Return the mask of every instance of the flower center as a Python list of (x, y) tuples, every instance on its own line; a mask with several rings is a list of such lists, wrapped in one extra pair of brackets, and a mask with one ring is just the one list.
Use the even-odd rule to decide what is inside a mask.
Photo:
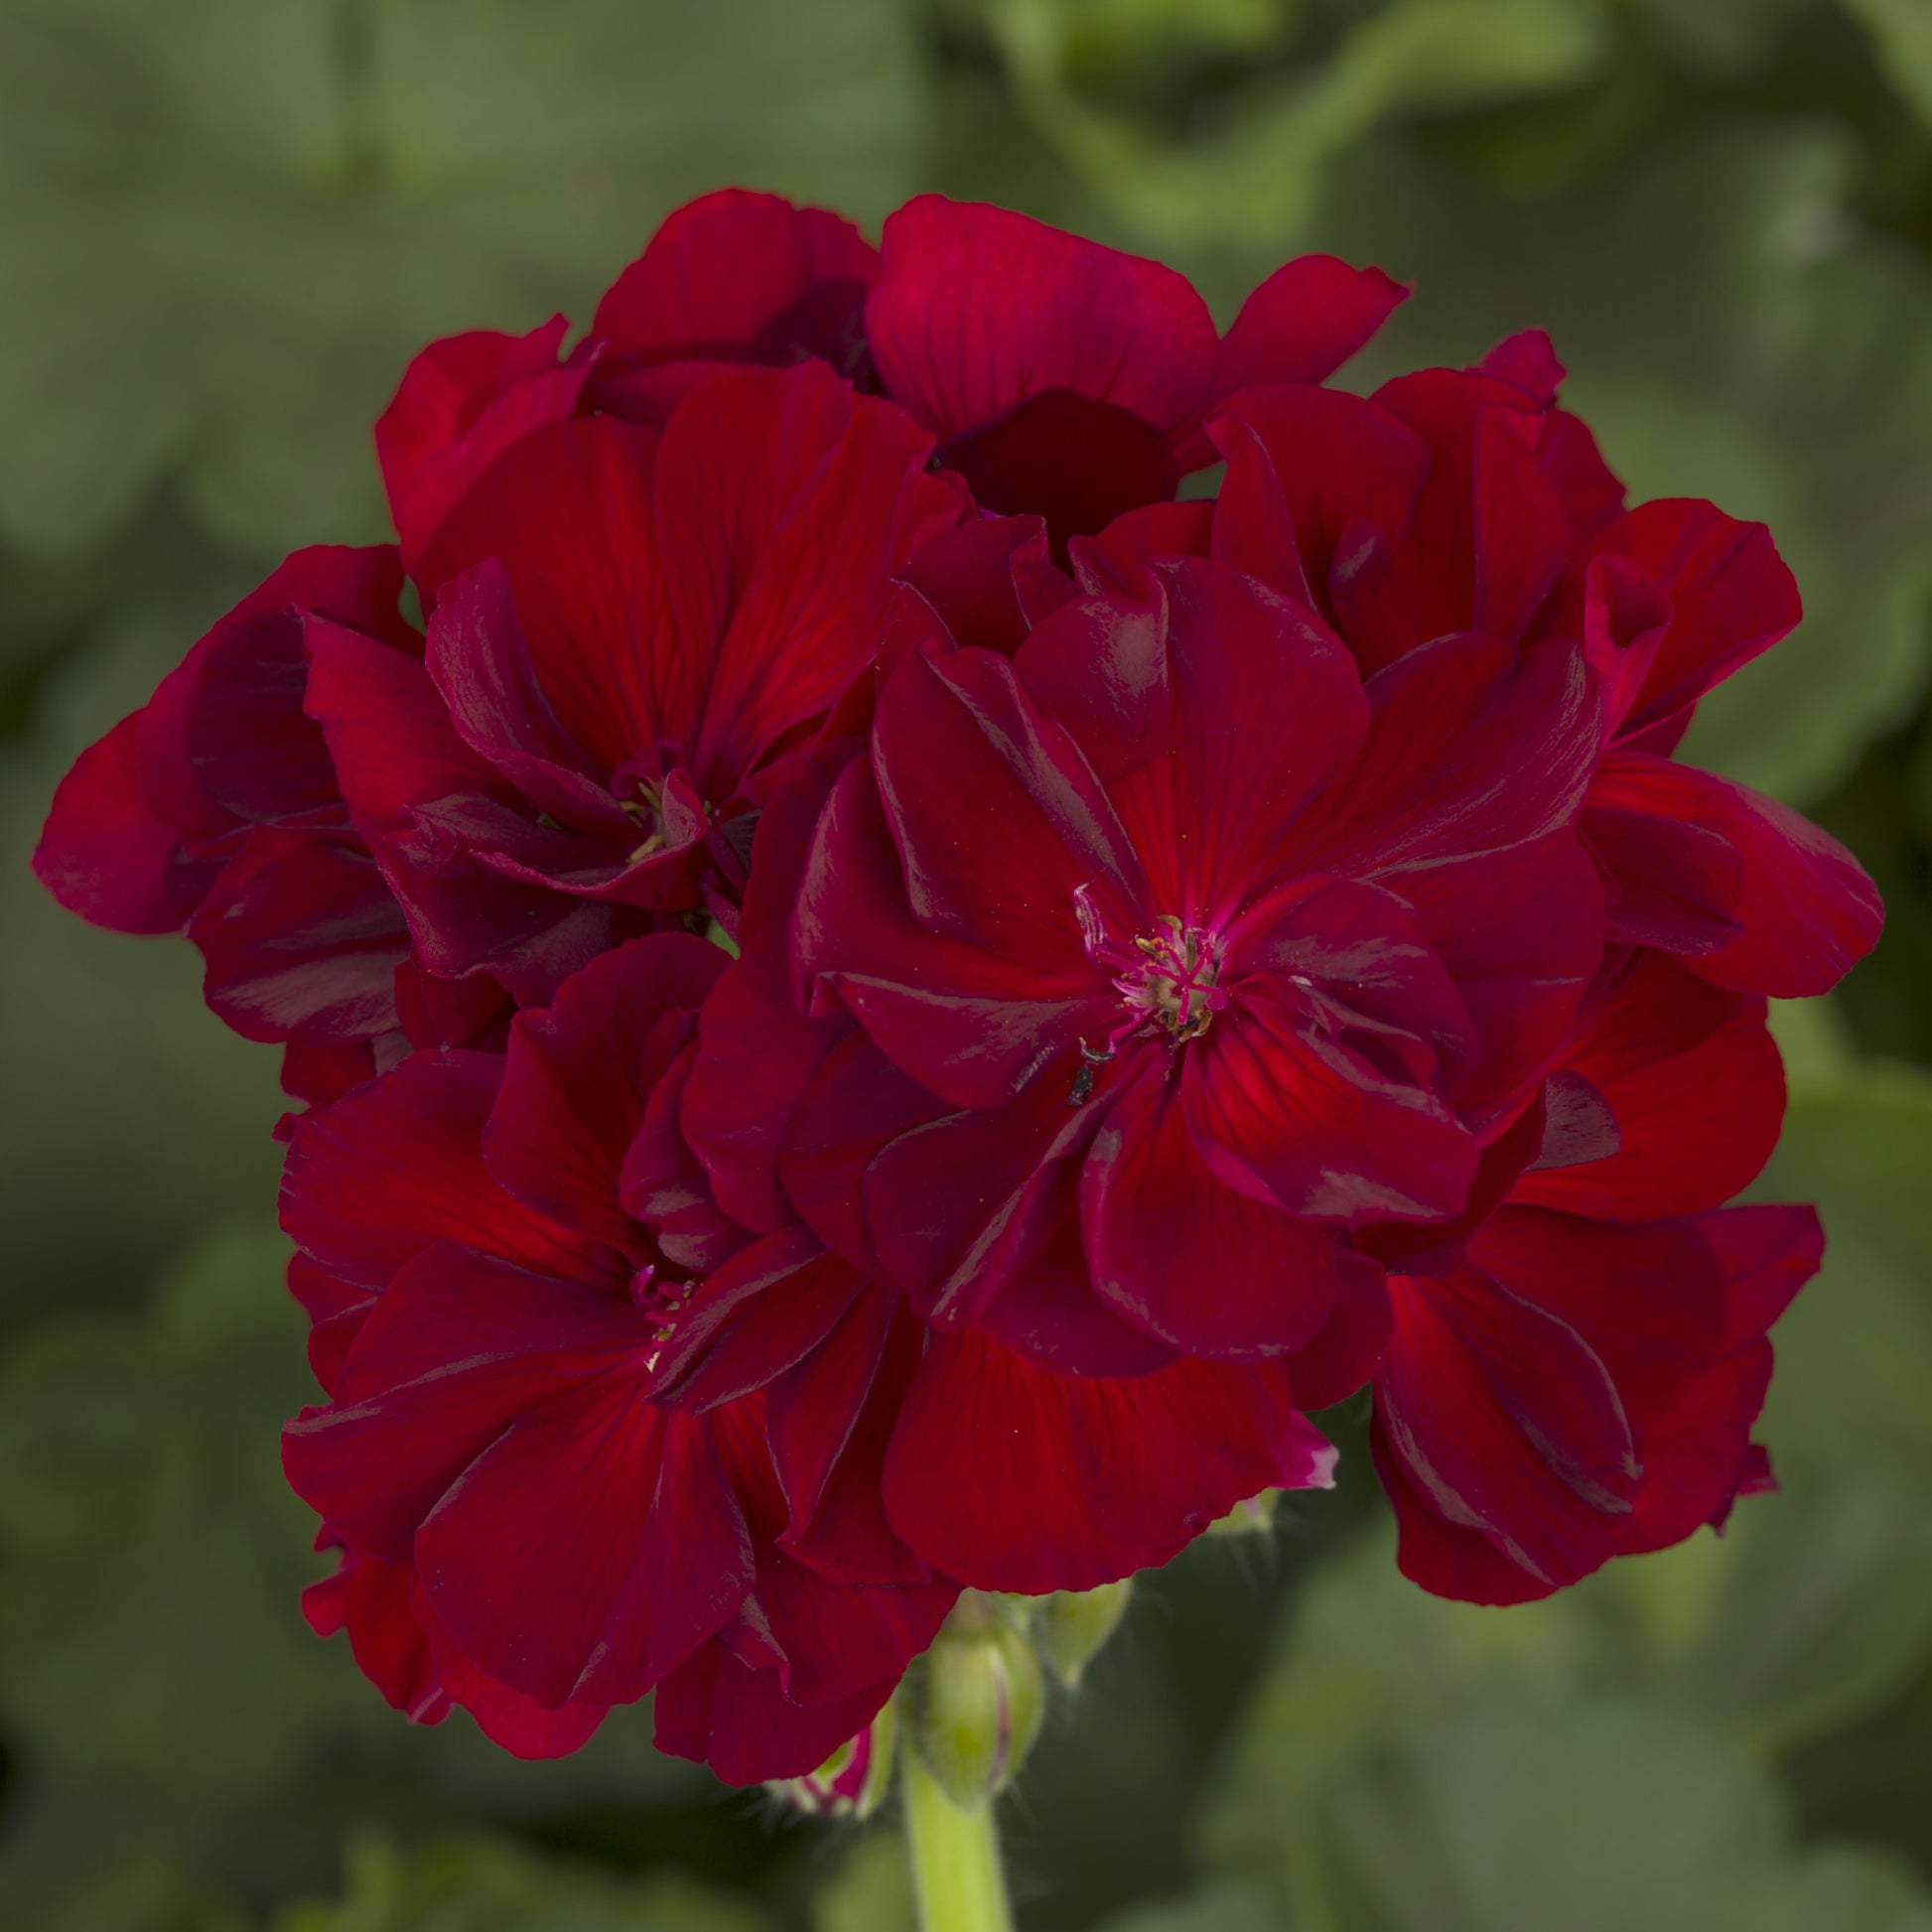
[(1153, 931), (1123, 941), (1108, 934), (1089, 888), (1083, 887), (1074, 895), (1086, 952), (1095, 964), (1110, 972), (1126, 1012), (1099, 1049), (1082, 1042), (1083, 1054), (1091, 1065), (1105, 1062), (1128, 1038), (1166, 1036), (1176, 1047), (1202, 1035), (1228, 997), (1217, 985), (1224, 955), (1220, 938), (1208, 928), (1190, 925), (1175, 915), (1162, 915)]
[(1163, 919), (1156, 934), (1137, 936), (1132, 943), (1139, 960), (1115, 980), (1132, 1014), (1138, 1015), (1145, 1029), (1163, 1028), (1176, 1043), (1196, 1037), (1208, 1027), (1213, 1013), (1225, 1004), (1225, 995), (1215, 990), (1220, 966), (1219, 951), (1208, 933), (1171, 916)]
[(628, 855), (629, 863), (636, 863), (651, 856), (665, 845), (661, 784), (641, 778), (636, 779), (636, 796), (620, 800), (621, 808), (642, 828), (648, 828), (648, 836)]

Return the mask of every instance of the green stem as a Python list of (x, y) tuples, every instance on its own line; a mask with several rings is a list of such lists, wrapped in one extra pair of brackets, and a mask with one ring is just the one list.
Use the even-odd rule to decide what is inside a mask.
[(902, 1779), (905, 1826), (921, 1932), (1013, 1932), (991, 1798), (972, 1811), (961, 1809), (950, 1799), (923, 1764), (915, 1747), (904, 1751)]

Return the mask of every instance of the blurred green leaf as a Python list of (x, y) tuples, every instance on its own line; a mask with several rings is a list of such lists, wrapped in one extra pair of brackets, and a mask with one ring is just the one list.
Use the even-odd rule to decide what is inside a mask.
[(1418, 1729), (1371, 1760), (1344, 1772), (1319, 1799), (1318, 1880), (1298, 1890), (1297, 1903), (1310, 1932), (1814, 1932), (1827, 1924), (1868, 1932), (1927, 1932), (1932, 1906), (1894, 1863), (1872, 1853), (1793, 1851), (1781, 1800), (1766, 1773), (1727, 1752), (1698, 1726), (1661, 1712), (1582, 1708), (1546, 1713), (1488, 1710)]
[(1377, 1531), (1311, 1581), (1286, 1627), (1277, 1660), (1243, 1719), (1228, 1771), (1204, 1825), (1207, 1846), (1218, 1859), (1244, 1864), (1279, 1853), (1301, 1869), (1314, 1857), (1313, 1824), (1284, 1828), (1283, 1820), (1313, 1819), (1320, 1793), (1343, 1766), (1362, 1761), (1420, 1725), (1492, 1706), (1557, 1712), (1601, 1696), (1637, 1698), (1699, 1718), (1739, 1744), (1777, 1751), (1865, 1716), (1908, 1683), (1932, 1646), (1932, 1535), (1922, 1510), (1879, 1491), (1849, 1488), (1809, 1505), (1785, 1496), (1742, 1506), (1723, 1541), (1703, 1536), (1668, 1554), (1623, 1562), (1549, 1601), (1504, 1611), (1433, 1599), (1398, 1575), (1391, 1534)]
[(1284, 1932), (1286, 1922), (1278, 1905), (1261, 1888), (1238, 1882), (1210, 1884), (1187, 1897), (1142, 1905), (1107, 1921), (1102, 1932)]
[(306, 1555), (312, 1520), (282, 1482), (273, 1449), (280, 1423), (308, 1394), (300, 1315), (279, 1286), (285, 1250), (279, 1236), (239, 1229), (211, 1236), (161, 1282), (151, 1318), (51, 1324), (14, 1349), (0, 1377), (0, 1462), (10, 1473), (0, 1493), (0, 1706), (30, 1743), (32, 1761), (52, 1777), (104, 1776), (161, 1790), (236, 1797), (286, 1774), (342, 1692), (338, 1662), (293, 1614), (294, 1595), (317, 1568)]
[(1745, 67), (1760, 53), (1769, 34), (1813, 4), (1814, 0), (1629, 0), (1632, 8), (1664, 41), (1671, 50), (1697, 66), (1729, 74)]
[(1803, 1469), (1878, 1471), (1932, 1509), (1932, 1077), (1907, 1067), (1864, 1063), (1795, 1084), (1781, 1143), (1758, 1192), (1768, 1197), (1816, 1200), (1824, 1218), (1829, 1244), (1824, 1270), (1778, 1327), (1779, 1366), (1764, 1426), (1780, 1459)]
[[(1596, 72), (1613, 46), (1607, 0), (1398, 0), (1350, 14), (1332, 48), (1318, 59), (1287, 66), (1271, 61), (1233, 91), (1214, 94), (1210, 110), (1180, 135), (1156, 118), (1081, 90), (1081, 69), (1091, 69), (1092, 0), (977, 0), (984, 25), (1001, 54), (1017, 100), (1048, 142), (1128, 219), (1159, 244), (1256, 243), (1306, 219), (1327, 163), (1392, 115), (1474, 106), (1575, 84)], [(1198, 45), (1197, 10), (1184, 0), (1146, 0), (1133, 11), (1141, 44)], [(1282, 39), (1287, 17), (1274, 24), (1262, 17), (1256, 39)]]
[(675, 1876), (628, 1880), (601, 1876), (485, 1840), (457, 1842), (407, 1856), (382, 1839), (362, 1838), (349, 1849), (346, 1893), (340, 1904), (297, 1904), (275, 1920), (275, 1932), (760, 1932), (766, 1921), (755, 1908)]
[(810, 1903), (811, 1932), (915, 1932), (915, 1907), (904, 1845), (900, 1834), (891, 1826), (866, 1833), (847, 1850), (833, 1877), (814, 1891)]
[(19, 1932), (245, 1932), (241, 1913), (213, 1898), (171, 1863), (158, 1860), (139, 1860), (82, 1880), (57, 1902), (31, 1915)]
[(1880, 66), (1897, 91), (1913, 106), (1922, 123), (1932, 128), (1932, 10), (1921, 0), (1841, 0), (1843, 4), (1871, 34)]
[(510, 0), (202, 0), (161, 11), (132, 0), (0, 0), (0, 248), (9, 264), (9, 298), (0, 308), (0, 528), (25, 545), (69, 551), (113, 536), (170, 475), (202, 527), (248, 552), (382, 534), (367, 428), (414, 349), (431, 337), (467, 327), (528, 328), (562, 303), (585, 309), (671, 204), (726, 182), (777, 187), (877, 216), (905, 193), (918, 110), (908, 15), (895, 0), (567, 0), (539, 9)]

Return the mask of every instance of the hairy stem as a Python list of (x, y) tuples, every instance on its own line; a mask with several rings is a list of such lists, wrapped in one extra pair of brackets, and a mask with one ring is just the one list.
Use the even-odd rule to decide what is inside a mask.
[(927, 1771), (914, 1747), (905, 1750), (901, 1785), (905, 1827), (921, 1932), (1013, 1932), (991, 1798), (969, 1812), (956, 1805)]

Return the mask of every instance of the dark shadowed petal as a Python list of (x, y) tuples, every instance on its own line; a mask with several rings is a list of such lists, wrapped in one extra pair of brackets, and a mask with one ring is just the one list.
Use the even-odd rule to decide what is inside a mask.
[(1171, 501), (1181, 477), (1167, 436), (1138, 414), (1063, 386), (1035, 393), (984, 428), (951, 438), (940, 445), (936, 459), (963, 480), (977, 502), (993, 512), (1036, 512), (1046, 523), (1054, 556), (1063, 560), (1069, 540), (1099, 532), (1118, 517), (1141, 506)]
[(863, 1181), (871, 1161), (890, 1141), (948, 1112), (948, 1108), (892, 1063), (866, 1034), (848, 1029), (844, 1038), (818, 1062), (782, 1127), (778, 1171), (785, 1201), (830, 1247), (864, 1269), (878, 1273), (879, 1262), (866, 1216)]
[(785, 926), (777, 923), (746, 936), (740, 959), (726, 971), (699, 1015), (698, 1050), (682, 1100), (680, 1130), (705, 1171), (719, 1204), (744, 1226), (762, 1234), (788, 1225), (794, 1210), (779, 1182), (778, 1158), (785, 1130), (823, 1053), (851, 1025), (841, 1014), (814, 1021), (799, 1015), (792, 1001)]
[(655, 1029), (648, 1056), (652, 1064), (671, 1040), (681, 1037), (684, 1042), (661, 1073), (653, 1075), (640, 1125), (623, 1157), (618, 1191), (627, 1213), (648, 1228), (660, 1255), (675, 1268), (698, 1278), (721, 1265), (748, 1243), (750, 1232), (719, 1205), (707, 1173), (682, 1134), (681, 1115), (698, 1049), (690, 1016), (667, 1016)]
[(779, 1539), (783, 1548), (834, 1582), (891, 1585), (930, 1582), (931, 1568), (901, 1543), (885, 1515), (883, 1484), (885, 1457), (906, 1389), (923, 1350), (925, 1332), (898, 1296), (875, 1286), (852, 1304), (824, 1343), (772, 1386), (765, 1401), (765, 1425), (773, 1463), (784, 1492), (790, 1522)]

